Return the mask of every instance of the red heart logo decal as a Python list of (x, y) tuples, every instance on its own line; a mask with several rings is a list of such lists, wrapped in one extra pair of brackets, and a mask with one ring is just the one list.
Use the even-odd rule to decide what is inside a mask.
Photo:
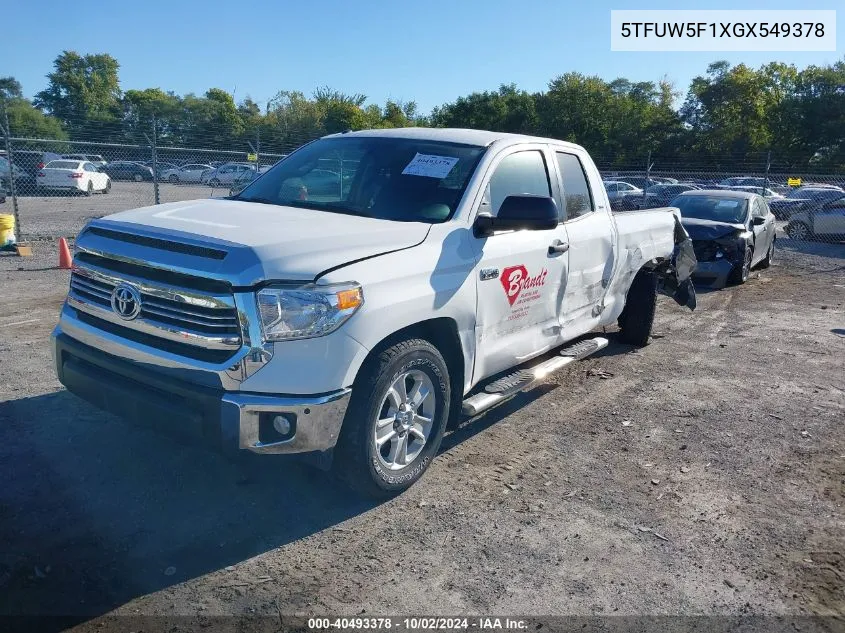
[(524, 280), (527, 278), (527, 268), (523, 265), (509, 267), (504, 269), (501, 274), (500, 281), (504, 289), (510, 305), (513, 306), (521, 291)]

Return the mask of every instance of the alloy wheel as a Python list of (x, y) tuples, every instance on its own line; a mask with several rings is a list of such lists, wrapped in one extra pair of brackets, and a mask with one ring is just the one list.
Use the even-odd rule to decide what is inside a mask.
[(383, 466), (391, 470), (399, 470), (411, 464), (421, 453), (432, 431), (436, 407), (437, 393), (431, 380), (426, 373), (419, 370), (411, 370), (398, 375), (384, 396), (374, 428), (374, 441), (379, 460)]

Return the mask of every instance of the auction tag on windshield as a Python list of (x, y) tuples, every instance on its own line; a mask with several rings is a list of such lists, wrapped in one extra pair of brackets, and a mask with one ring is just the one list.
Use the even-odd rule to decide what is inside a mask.
[(445, 178), (460, 159), (454, 157), (431, 155), (417, 153), (410, 163), (406, 166), (402, 172), (403, 175), (410, 175), (430, 177), (441, 179)]

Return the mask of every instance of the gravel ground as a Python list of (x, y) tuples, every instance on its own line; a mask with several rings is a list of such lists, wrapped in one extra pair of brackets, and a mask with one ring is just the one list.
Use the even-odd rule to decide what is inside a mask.
[(0, 615), (57, 614), (74, 616), (81, 630), (97, 630), (106, 614), (184, 615), (200, 627), (212, 615), (344, 614), (771, 615), (845, 616), (845, 433), (845, 247), (818, 245), (811, 253), (790, 249), (787, 239), (776, 266), (755, 274), (745, 286), (702, 294), (694, 314), (661, 300), (652, 345), (639, 351), (615, 342), (599, 355), (552, 375), (546, 383), (459, 427), (445, 437), (441, 454), (421, 481), (401, 497), (378, 505), (351, 496), (324, 474), (282, 458), (258, 458), (239, 465), (100, 413), (61, 389), (51, 367), (48, 339), (67, 285), (67, 272), (54, 270), (55, 246), (39, 245), (34, 258), (0, 257), (0, 522)]

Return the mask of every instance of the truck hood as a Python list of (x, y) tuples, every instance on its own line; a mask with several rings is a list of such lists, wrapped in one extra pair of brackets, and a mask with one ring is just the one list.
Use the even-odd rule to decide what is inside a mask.
[(685, 229), (693, 240), (709, 240), (718, 239), (736, 231), (743, 231), (747, 228), (741, 223), (731, 223), (692, 218), (682, 219), (682, 224)]
[[(229, 253), (213, 271), (206, 265), (197, 265), (197, 271), (227, 279), (236, 285), (249, 285), (266, 280), (313, 280), (325, 271), (356, 261), (416, 246), (426, 238), (431, 225), (424, 223), (400, 222), (290, 207), (221, 199), (203, 199), (183, 202), (170, 203), (118, 213), (93, 222), (90, 226), (139, 234), (158, 239), (222, 248)], [(143, 257), (158, 259), (143, 246), (135, 246)], [(164, 253), (161, 258), (164, 266), (172, 257), (172, 253)]]

